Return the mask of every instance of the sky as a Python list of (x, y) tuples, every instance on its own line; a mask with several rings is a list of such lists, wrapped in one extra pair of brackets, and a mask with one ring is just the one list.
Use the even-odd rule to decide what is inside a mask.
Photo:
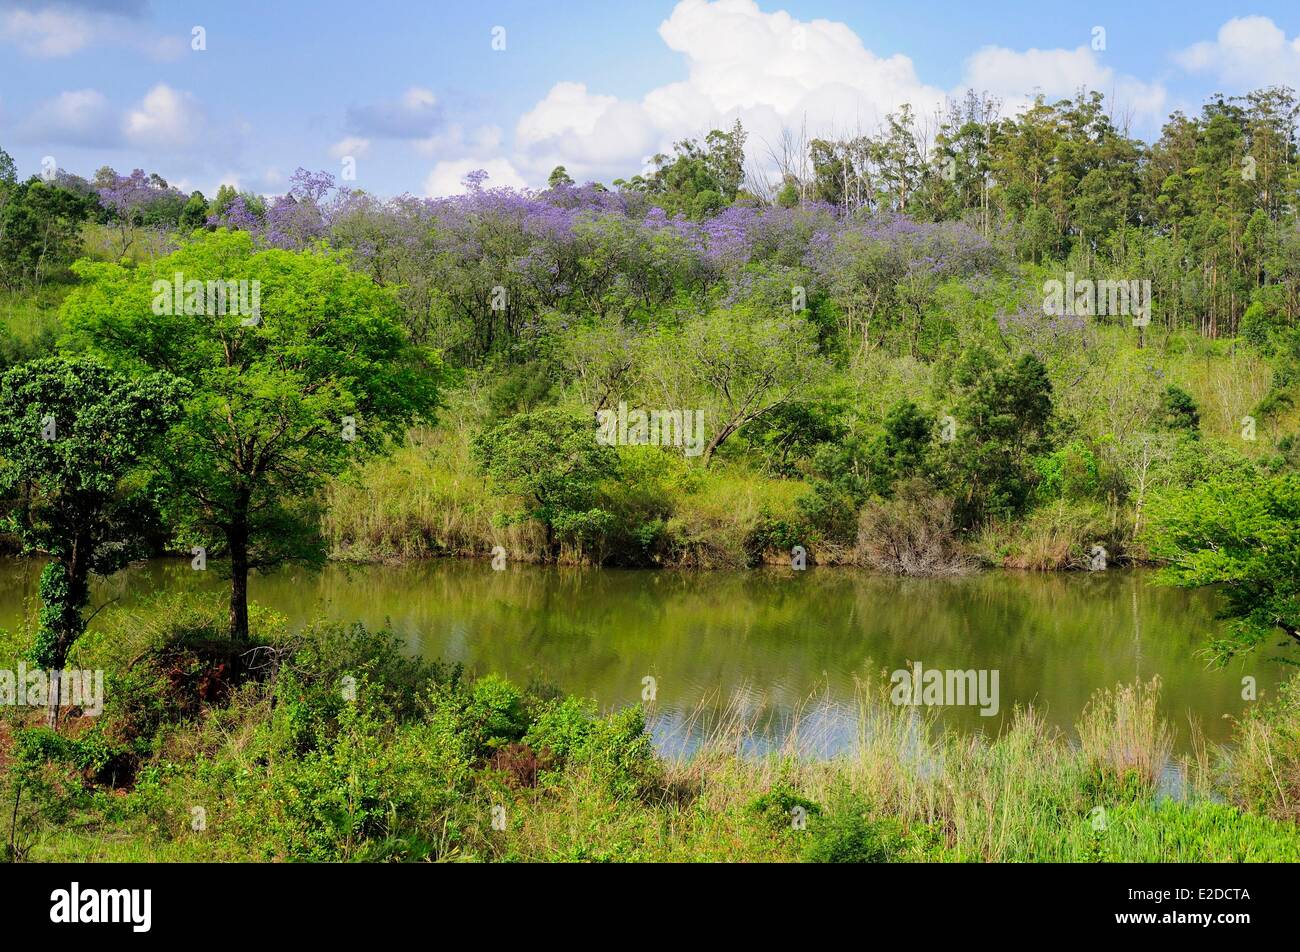
[(540, 187), (557, 164), (578, 181), (631, 177), (674, 142), (741, 121), (749, 132), (748, 155), (756, 169), (768, 163), (785, 130), (816, 135), (874, 132), (885, 115), (907, 102), (925, 120), (968, 87), (1000, 98), (1004, 115), (1018, 111), (1039, 91), (1053, 101), (1084, 87), (1106, 93), (1112, 113), (1136, 135), (1151, 141), (1173, 109), (1195, 114), (1207, 96), (1281, 84), (1300, 89), (1300, 3), (1265, 0), (1082, 3), (801, 0), (420, 0), (220, 0), (0, 0), (0, 143), (27, 176), (50, 164), (88, 177), (101, 165), (158, 172), (176, 187), (213, 194), (221, 183), (270, 195), (284, 192), (296, 167), (330, 171), (344, 184), (384, 195), (441, 195), (461, 191), (466, 172), (484, 168), (492, 185)]

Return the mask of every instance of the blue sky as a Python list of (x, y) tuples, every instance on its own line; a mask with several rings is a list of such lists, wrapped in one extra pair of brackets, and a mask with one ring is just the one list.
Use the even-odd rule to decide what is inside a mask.
[[(656, 150), (739, 117), (750, 131), (750, 158), (762, 168), (785, 131), (806, 127), (810, 135), (873, 129), (887, 112), (908, 101), (927, 122), (945, 98), (969, 86), (992, 93), (1013, 113), (1036, 88), (1055, 99), (1085, 85), (1103, 91), (1134, 133), (1150, 139), (1173, 108), (1196, 111), (1209, 92), (1239, 93), (1270, 83), (1300, 87), (1300, 4), (1276, 2), (1089, 3), (800, 0), (640, 0), (634, 3), (575, 0), (458, 3), (379, 1), (189, 3), (141, 0), (0, 0), (0, 143), (29, 175), (50, 155), (61, 168), (88, 175), (101, 164), (158, 171), (175, 184), (211, 194), (222, 181), (269, 194), (282, 191), (296, 166), (340, 172), (350, 157), (356, 170), (355, 185), (384, 194), (440, 194), (455, 190), (467, 170), (486, 167), (496, 184), (539, 185), (554, 164), (564, 164), (577, 179), (634, 174)], [(194, 27), (202, 27), (205, 49), (192, 49)]]

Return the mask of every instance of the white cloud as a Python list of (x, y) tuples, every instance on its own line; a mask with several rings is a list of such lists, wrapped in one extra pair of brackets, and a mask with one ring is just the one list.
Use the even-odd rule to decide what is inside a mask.
[(1049, 102), (1072, 97), (1082, 88), (1105, 94), (1111, 101), (1111, 108), (1118, 114), (1130, 113), (1137, 120), (1157, 127), (1165, 115), (1166, 91), (1160, 83), (1148, 84), (1102, 64), (1095, 51), (1085, 45), (1072, 50), (1058, 49), (1016, 51), (1001, 47), (985, 47), (968, 58), (965, 64), (962, 88), (988, 93), (1003, 100), (1003, 114), (1015, 114), (1031, 104), (1035, 93), (1041, 92)]
[(28, 56), (46, 58), (66, 57), (92, 46), (120, 47), (135, 51), (155, 61), (174, 60), (188, 49), (188, 39), (147, 29), (142, 21), (148, 8), (142, 3), (91, 4), (63, 3), (42, 4), (34, 0), (8, 0), (5, 5), (11, 8), (0, 13), (0, 40), (12, 43)]
[(94, 88), (62, 92), (56, 97), (38, 105), (22, 127), (21, 134), (24, 139), (35, 142), (84, 146), (111, 146), (120, 138), (120, 125), (116, 113), (102, 93)]
[(438, 197), (464, 193), (467, 189), (463, 180), (469, 173), (481, 169), (488, 173), (487, 187), (504, 187), (523, 188), (528, 185), (523, 177), (508, 160), (500, 158), (486, 159), (468, 158), (438, 162), (426, 178), (424, 185), (425, 194), (430, 197)]
[(126, 138), (134, 145), (176, 152), (191, 150), (199, 144), (204, 118), (201, 108), (191, 94), (176, 90), (163, 83), (159, 83), (149, 90), (138, 105), (127, 112), (123, 127)]
[(1187, 71), (1210, 73), (1223, 82), (1253, 86), (1275, 84), (1300, 85), (1300, 35), (1290, 39), (1269, 17), (1250, 16), (1230, 19), (1220, 27), (1215, 40), (1197, 43), (1176, 54), (1174, 59)]
[(663, 42), (684, 57), (687, 79), (650, 90), (638, 100), (627, 100), (591, 90), (583, 82), (560, 81), (516, 123), (514, 165), (539, 184), (553, 166), (563, 164), (576, 179), (629, 174), (654, 152), (669, 151), (673, 142), (728, 126), (738, 117), (749, 134), (748, 158), (759, 167), (768, 165), (784, 131), (805, 128), (809, 136), (875, 131), (888, 114), (909, 103), (918, 119), (926, 119), (948, 99), (971, 87), (1005, 99), (1004, 112), (1014, 112), (1031, 102), (1035, 86), (1051, 100), (1073, 96), (1082, 86), (1112, 96), (1115, 111), (1154, 124), (1164, 117), (1165, 87), (1117, 73), (1088, 48), (1016, 51), (991, 46), (968, 59), (961, 87), (948, 91), (922, 81), (909, 56), (879, 56), (846, 24), (823, 19), (800, 21), (784, 11), (763, 12), (754, 0), (680, 0), (658, 30)]
[(559, 82), (517, 123), (515, 140), (520, 164), (533, 180), (544, 180), (551, 167), (562, 163), (576, 179), (628, 173), (654, 152), (670, 150), (672, 142), (741, 120), (750, 135), (750, 158), (763, 158), (785, 129), (807, 124), (809, 129), (873, 128), (887, 113), (908, 102), (924, 111), (944, 101), (944, 91), (921, 82), (907, 56), (881, 57), (871, 52), (847, 25), (826, 20), (798, 21), (783, 11), (764, 13), (753, 0), (681, 0), (658, 30), (667, 46), (685, 57), (688, 79), (653, 89), (637, 102), (589, 91), (582, 82)]
[(328, 152), (333, 158), (340, 159), (349, 156), (356, 158), (364, 157), (369, 152), (371, 143), (369, 139), (358, 137), (346, 137), (328, 148)]
[(26, 54), (39, 57), (63, 57), (76, 52), (87, 46), (94, 35), (94, 27), (89, 18), (54, 9), (36, 10), (16, 9), (0, 14), (0, 38), (15, 43)]

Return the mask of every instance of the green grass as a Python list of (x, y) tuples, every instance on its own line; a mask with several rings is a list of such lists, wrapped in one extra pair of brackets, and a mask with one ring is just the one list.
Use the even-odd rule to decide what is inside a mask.
[(68, 285), (47, 285), (37, 293), (26, 292), (0, 291), (0, 370), (12, 364), (53, 355), (62, 326), (58, 313), (62, 300), (70, 289)]

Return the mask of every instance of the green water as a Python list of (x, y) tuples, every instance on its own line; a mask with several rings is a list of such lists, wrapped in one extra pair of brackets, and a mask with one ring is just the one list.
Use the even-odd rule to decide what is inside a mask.
[[(804, 743), (832, 749), (852, 737), (856, 724), (851, 712), (857, 681), (920, 662), (925, 668), (997, 670), (1000, 710), (988, 718), (972, 706), (943, 708), (944, 723), (963, 730), (996, 731), (1015, 704), (1034, 703), (1061, 727), (1070, 727), (1095, 689), (1138, 678), (1162, 677), (1164, 714), (1174, 723), (1185, 750), (1189, 715), (1198, 719), (1211, 742), (1228, 741), (1231, 721), (1252, 703), (1242, 699), (1242, 676), (1254, 676), (1265, 699), (1285, 672), (1268, 649), (1225, 670), (1209, 670), (1200, 650), (1213, 628), (1214, 594), (1156, 587), (1146, 571), (1051, 574), (987, 573), (954, 580), (894, 579), (842, 568), (699, 573), (510, 567), (494, 572), (488, 562), (441, 561), (407, 566), (331, 566), (318, 575), (293, 568), (251, 580), (251, 596), (299, 625), (318, 619), (362, 620), (374, 626), (388, 621), (416, 654), (460, 662), (479, 672), (496, 671), (526, 683), (534, 678), (610, 706), (641, 701), (647, 676), (655, 679), (654, 730), (664, 747), (687, 743), (730, 705), (754, 722), (759, 743), (782, 737), (797, 714)], [(215, 571), (194, 572), (187, 561), (156, 561), (135, 566), (96, 589), (95, 602), (116, 598), (115, 607), (136, 605), (156, 590), (220, 590), (224, 584)], [(0, 559), (0, 627), (12, 627), (33, 614), (38, 565)]]

